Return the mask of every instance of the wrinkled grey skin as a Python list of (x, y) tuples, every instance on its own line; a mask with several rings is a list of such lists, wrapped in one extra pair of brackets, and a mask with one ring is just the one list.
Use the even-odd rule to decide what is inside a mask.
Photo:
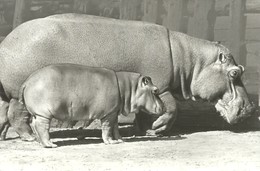
[(149, 77), (143, 76), (137, 73), (127, 72), (115, 72), (106, 68), (88, 67), (83, 65), (67, 64), (58, 64), (48, 66), (38, 70), (29, 76), (20, 89), (19, 96), (19, 103), (25, 106), (28, 111), (33, 115), (32, 120), (32, 127), (38, 139), (44, 147), (51, 148), (58, 146), (50, 141), (49, 131), (51, 119), (55, 118), (59, 120), (79, 121), (82, 120), (86, 122), (92, 121), (100, 118), (102, 127), (102, 138), (105, 144), (111, 144), (123, 142), (118, 129), (118, 115), (121, 113), (126, 116), (130, 113), (138, 113), (140, 109), (152, 114), (159, 115), (163, 113), (163, 104), (157, 94), (159, 92), (158, 88), (154, 85)]
[[(167, 30), (165, 27), (149, 23), (134, 21), (125, 21), (78, 14), (64, 14), (51, 16), (46, 18), (33, 20), (21, 25), (11, 32), (0, 45), (0, 79), (2, 86), (1, 94), (2, 100), (0, 108), (1, 114), (1, 119), (0, 128), (9, 123), (3, 121), (8, 120), (22, 138), (30, 140), (31, 131), (26, 121), (27, 114), (20, 116), (15, 115), (15, 104), (9, 103), (8, 119), (5, 119), (8, 106), (8, 99), (17, 98), (19, 88), (27, 77), (34, 71), (47, 65), (57, 63), (69, 63), (80, 64), (97, 67), (103, 67), (112, 69), (116, 71), (128, 71), (140, 73), (143, 75), (149, 75), (160, 90), (160, 96), (166, 108), (166, 113), (161, 116), (153, 123), (152, 128), (157, 133), (170, 129), (177, 115), (177, 108), (175, 95), (179, 94), (185, 99), (202, 99), (211, 101), (216, 104), (216, 108), (227, 121), (231, 124), (235, 123), (247, 117), (254, 111), (254, 107), (249, 100), (247, 93), (241, 81), (241, 75), (243, 72), (243, 67), (236, 64), (230, 51), (223, 46), (217, 43), (195, 38), (184, 34)], [(141, 128), (144, 122), (137, 118), (138, 124), (144, 134), (146, 128)]]

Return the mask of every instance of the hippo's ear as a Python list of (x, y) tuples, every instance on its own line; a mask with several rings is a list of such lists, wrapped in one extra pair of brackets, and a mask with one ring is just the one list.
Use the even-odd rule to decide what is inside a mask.
[(142, 79), (142, 84), (145, 86), (149, 84), (151, 82), (151, 78), (147, 76), (144, 76)]
[(218, 58), (221, 63), (225, 63), (227, 61), (227, 57), (221, 52), (220, 51)]
[(244, 66), (240, 65), (237, 66), (240, 68), (242, 74), (245, 70)]

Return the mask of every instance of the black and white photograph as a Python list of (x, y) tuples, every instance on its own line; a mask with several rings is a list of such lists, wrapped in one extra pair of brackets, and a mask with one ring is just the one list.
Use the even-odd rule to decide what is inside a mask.
[(0, 171), (174, 171), (260, 171), (260, 21), (260, 0), (0, 0)]

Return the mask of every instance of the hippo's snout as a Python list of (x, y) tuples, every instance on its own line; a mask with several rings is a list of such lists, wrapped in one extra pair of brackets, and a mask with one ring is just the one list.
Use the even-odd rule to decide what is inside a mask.
[(167, 112), (165, 111), (167, 110), (165, 105), (163, 101), (158, 97), (159, 101), (158, 102), (159, 109), (158, 110), (158, 115), (162, 115)]
[(248, 117), (252, 115), (256, 112), (256, 108), (257, 109), (255, 104), (252, 102), (250, 104), (245, 107), (241, 109), (240, 114), (239, 112), (238, 116), (241, 115), (247, 117)]
[(156, 115), (160, 115), (164, 114), (166, 110), (164, 104), (158, 96), (155, 96), (155, 101), (153, 109), (154, 107), (154, 111), (149, 113)]
[(164, 108), (162, 104), (157, 104), (156, 107), (156, 111), (155, 109), (156, 114), (161, 115), (164, 113)]
[(219, 100), (217, 104), (215, 106), (217, 111), (220, 112), (221, 116), (230, 124), (235, 124), (242, 121), (247, 118), (251, 116), (256, 110), (256, 106), (253, 102), (249, 103), (246, 103), (247, 105), (243, 107), (241, 104), (245, 104), (244, 102), (235, 100), (228, 103), (228, 104), (224, 102), (221, 100)]

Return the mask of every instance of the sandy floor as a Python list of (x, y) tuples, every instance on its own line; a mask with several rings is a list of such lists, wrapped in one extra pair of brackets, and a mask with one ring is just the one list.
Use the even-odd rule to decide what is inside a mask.
[(43, 171), (56, 170), (69, 171), (74, 170), (78, 171), (81, 170), (208, 170), (239, 171), (260, 170), (260, 131), (241, 133), (235, 133), (227, 131), (212, 131), (183, 134), (179, 136), (163, 137), (124, 137), (125, 143), (113, 145), (104, 145), (101, 139), (97, 138), (86, 138), (83, 140), (78, 140), (75, 138), (53, 138), (52, 140), (60, 146), (54, 149), (44, 149), (36, 142), (22, 142), (12, 130), (8, 133), (8, 140), (0, 142), (0, 171), (6, 170), (10, 171), (14, 170), (35, 171), (45, 170)]

